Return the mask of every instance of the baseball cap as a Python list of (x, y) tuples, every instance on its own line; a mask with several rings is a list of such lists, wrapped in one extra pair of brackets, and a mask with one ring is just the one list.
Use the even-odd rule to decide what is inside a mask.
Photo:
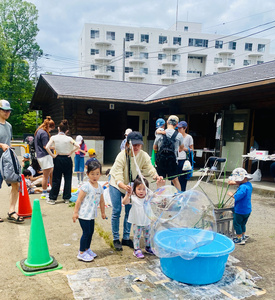
[(79, 134), (76, 138), (76, 143), (81, 144), (81, 143), (83, 139), (84, 138), (80, 135)]
[(7, 111), (7, 110), (11, 111), (9, 110), (14, 110), (10, 107), (10, 103), (6, 100), (2, 99), (4, 100), (0, 100), (0, 109)]
[(132, 129), (129, 128), (125, 130), (125, 134), (123, 135), (127, 135), (126, 136), (133, 131), (132, 130)]
[(95, 149), (91, 148), (88, 150), (88, 154), (91, 155), (95, 155), (96, 153)]
[(181, 127), (187, 128), (188, 126), (187, 122), (185, 121), (180, 121), (177, 126), (179, 128), (183, 128)]
[(175, 115), (170, 115), (168, 119), (168, 121), (174, 122), (177, 123), (179, 122), (179, 118)]
[(159, 118), (158, 120), (157, 118), (156, 124), (156, 128), (158, 128), (164, 125), (165, 124), (165, 120), (161, 118)]
[(128, 143), (131, 139), (132, 145), (141, 144), (143, 145), (143, 138), (141, 133), (137, 131), (132, 131), (134, 132), (129, 133), (127, 137), (127, 141)]
[(28, 159), (32, 158), (31, 157), (29, 153), (25, 153), (23, 156), (24, 158)]
[(250, 180), (252, 179), (252, 176), (249, 174), (248, 174), (246, 170), (242, 168), (237, 168), (233, 170), (231, 176), (229, 176), (229, 180), (238, 181), (242, 181), (246, 178)]

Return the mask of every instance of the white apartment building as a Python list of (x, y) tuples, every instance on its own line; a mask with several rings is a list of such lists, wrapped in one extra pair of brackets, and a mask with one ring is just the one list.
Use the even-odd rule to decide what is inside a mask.
[(118, 26), (95, 24), (85, 24), (79, 42), (80, 76), (85, 77), (159, 84), (168, 84), (217, 73), (274, 60), (275, 55), (270, 55), (270, 40), (250, 37), (230, 36), (225, 37), (220, 35), (201, 33), (202, 26), (200, 23), (186, 22), (178, 22), (168, 30), (153, 28)]

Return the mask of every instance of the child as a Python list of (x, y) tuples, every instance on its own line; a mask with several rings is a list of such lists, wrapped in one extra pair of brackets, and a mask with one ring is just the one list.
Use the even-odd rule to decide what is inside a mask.
[(84, 173), (84, 157), (87, 152), (87, 147), (82, 136), (80, 135), (79, 134), (76, 138), (76, 143), (79, 144), (80, 148), (80, 149), (75, 152), (75, 156), (74, 161), (75, 159), (75, 165), (74, 172), (78, 173), (77, 174), (78, 182), (79, 185), (83, 183)]
[[(146, 215), (143, 207), (144, 201), (146, 194), (146, 188), (142, 181), (140, 177), (138, 177), (134, 180), (133, 187), (133, 193), (127, 193), (123, 199), (122, 203), (126, 205), (127, 204), (131, 203), (132, 205), (128, 218), (128, 222), (133, 224), (134, 240), (134, 250), (133, 255), (140, 259), (145, 258), (140, 248), (140, 244), (141, 232), (143, 231), (146, 246), (145, 251), (150, 254), (154, 254), (151, 248), (150, 243), (150, 220)], [(143, 180), (147, 187), (149, 186), (148, 181), (144, 178)]]
[(91, 163), (89, 162), (95, 161), (99, 162), (98, 161), (96, 158), (96, 151), (92, 148), (91, 148), (88, 150), (89, 158), (86, 162), (85, 165), (86, 170), (87, 168), (87, 166)]
[(30, 179), (30, 178), (32, 175), (31, 171), (27, 169), (23, 171), (23, 175), (24, 175), (27, 188), (29, 194), (33, 194), (42, 193), (43, 189), (42, 188), (38, 188), (34, 185)]
[(231, 192), (226, 193), (235, 200), (233, 220), (233, 225), (237, 235), (237, 237), (233, 239), (234, 243), (244, 245), (246, 240), (249, 238), (245, 235), (246, 229), (246, 224), (252, 210), (251, 200), (252, 190), (252, 184), (248, 181), (253, 178), (246, 172), (246, 170), (242, 168), (237, 168), (233, 170), (232, 174), (229, 178), (228, 184), (233, 185), (237, 185), (239, 186), (235, 194)]
[(90, 246), (94, 230), (94, 220), (97, 215), (97, 211), (98, 203), (100, 206), (102, 219), (106, 219), (105, 210), (105, 205), (103, 195), (103, 190), (101, 186), (98, 182), (101, 175), (101, 164), (97, 161), (93, 161), (88, 165), (87, 174), (89, 181), (84, 183), (80, 188), (79, 194), (76, 202), (74, 211), (73, 216), (73, 223), (78, 219), (83, 232), (82, 236), (80, 240), (80, 249), (77, 258), (82, 261), (89, 262), (93, 260), (97, 256), (90, 248)]
[(31, 157), (29, 153), (25, 153), (23, 156), (22, 163), (23, 163), (22, 172), (23, 174), (23, 171), (27, 169), (30, 165), (30, 159)]

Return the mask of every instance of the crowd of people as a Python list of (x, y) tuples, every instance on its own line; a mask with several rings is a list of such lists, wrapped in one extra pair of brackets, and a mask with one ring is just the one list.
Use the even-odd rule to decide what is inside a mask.
[[(154, 254), (150, 243), (150, 221), (146, 215), (143, 206), (145, 198), (148, 192), (149, 185), (145, 177), (149, 177), (157, 183), (157, 187), (164, 185), (166, 180), (170, 180), (172, 185), (180, 191), (185, 191), (187, 181), (192, 170), (186, 168), (186, 160), (192, 164), (191, 154), (194, 150), (193, 137), (186, 132), (189, 124), (185, 121), (179, 121), (178, 116), (172, 115), (166, 121), (160, 117), (156, 122), (155, 140), (153, 146), (153, 152), (156, 158), (154, 166), (151, 161), (151, 157), (143, 150), (143, 138), (141, 133), (128, 128), (125, 132), (125, 138), (121, 145), (121, 150), (117, 156), (108, 175), (108, 185), (112, 208), (111, 227), (112, 231), (114, 248), (118, 251), (123, 250), (123, 245), (134, 249), (133, 255), (138, 258), (145, 258), (140, 246), (140, 240), (142, 232), (145, 240), (145, 253)], [(72, 154), (75, 153), (74, 170), (77, 174), (79, 191), (73, 214), (73, 223), (78, 219), (82, 230), (82, 236), (80, 240), (80, 246), (77, 258), (86, 262), (91, 261), (97, 256), (90, 247), (94, 230), (94, 220), (97, 215), (97, 208), (100, 207), (102, 219), (106, 219), (103, 188), (98, 182), (102, 172), (102, 166), (96, 158), (95, 149), (88, 149), (82, 136), (78, 135), (75, 140), (69, 136), (69, 125), (67, 120), (62, 120), (58, 126), (58, 134), (51, 136), (50, 132), (55, 129), (55, 124), (51, 117), (47, 117), (37, 129), (34, 135), (36, 156), (30, 163), (30, 155), (24, 154), (22, 162), (22, 171), (25, 176), (29, 193), (41, 193), (41, 199), (45, 199), (48, 204), (54, 205), (59, 194), (62, 176), (64, 177), (63, 202), (69, 203), (71, 194), (73, 167)], [(231, 178), (230, 184), (237, 184), (241, 187), (236, 194), (228, 194), (236, 201), (238, 209), (234, 216), (234, 224), (237, 234), (236, 243), (243, 244), (243, 240), (247, 238), (245, 234), (245, 225), (251, 212), (251, 196), (252, 188), (247, 174), (240, 173), (242, 176)], [(12, 135), (12, 127), (7, 121), (12, 109), (8, 101), (0, 99), (0, 155), (9, 148)], [(13, 182), (12, 186), (8, 220), (17, 223), (21, 223), (25, 220), (14, 211), (18, 195), (19, 184)], [(119, 234), (121, 213), (123, 206), (125, 210), (122, 239)], [(84, 164), (84, 157), (87, 152), (90, 158)], [(130, 239), (131, 228), (132, 224), (134, 241)], [(3, 180), (0, 172), (0, 189)], [(88, 180), (84, 181), (85, 173)], [(36, 187), (41, 184), (41, 188)], [(0, 222), (4, 221), (0, 217)]]

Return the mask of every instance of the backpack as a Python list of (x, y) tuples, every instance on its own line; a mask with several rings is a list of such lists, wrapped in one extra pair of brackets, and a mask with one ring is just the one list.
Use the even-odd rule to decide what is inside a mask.
[(174, 168), (175, 163), (176, 164), (175, 143), (176, 137), (178, 133), (176, 130), (171, 137), (172, 138), (170, 138), (165, 135), (163, 135), (162, 145), (161, 145), (156, 157), (156, 166), (167, 171), (169, 171)]
[(9, 148), (2, 154), (0, 162), (0, 167), (1, 175), (8, 185), (9, 184), (17, 182), (21, 182), (22, 178), (21, 177), (21, 167), (19, 161), (15, 152), (10, 148)]

